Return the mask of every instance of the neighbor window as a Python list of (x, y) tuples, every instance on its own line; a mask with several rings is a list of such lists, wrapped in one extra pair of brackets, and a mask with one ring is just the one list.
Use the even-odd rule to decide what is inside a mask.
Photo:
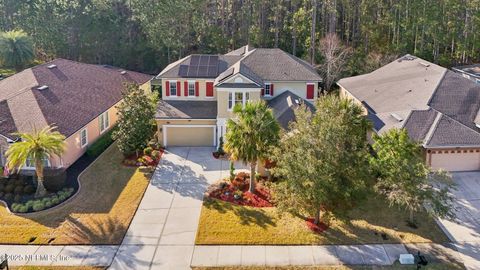
[(245, 103), (249, 100), (249, 93), (247, 92), (229, 92), (229, 96), (228, 107), (229, 111), (230, 109), (231, 111), (236, 104), (242, 104), (244, 107)]
[[(35, 165), (31, 158), (27, 158), (24, 168), (29, 169), (34, 169), (35, 167)], [(50, 167), (50, 163), (49, 159), (43, 159), (43, 166), (46, 167)]]
[(88, 144), (87, 129), (84, 129), (80, 131), (80, 144), (82, 148), (86, 146)]
[(101, 133), (108, 129), (109, 125), (109, 116), (108, 112), (109, 111), (105, 112), (99, 116), (100, 131)]
[(267, 96), (271, 96), (271, 84), (265, 84), (264, 95)]
[(195, 82), (188, 82), (188, 96), (195, 96)]
[(170, 81), (169, 86), (170, 84), (170, 96), (176, 96), (177, 94), (177, 85), (176, 81)]

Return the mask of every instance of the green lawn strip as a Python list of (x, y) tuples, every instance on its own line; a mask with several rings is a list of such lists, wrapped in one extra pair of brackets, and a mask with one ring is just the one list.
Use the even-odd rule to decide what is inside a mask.
[(389, 207), (387, 202), (379, 197), (374, 197), (359, 205), (342, 219), (332, 218), (329, 230), (319, 234), (313, 233), (307, 228), (303, 219), (286, 213), (281, 213), (275, 208), (256, 208), (240, 206), (214, 199), (206, 198), (203, 205), (196, 240), (196, 245), (297, 245), (314, 244), (319, 245), (342, 244), (406, 243), (446, 243), (448, 239), (437, 225), (434, 220), (423, 213), (419, 213), (418, 228), (416, 229), (409, 227), (406, 222), (408, 218), (408, 212), (394, 207)]

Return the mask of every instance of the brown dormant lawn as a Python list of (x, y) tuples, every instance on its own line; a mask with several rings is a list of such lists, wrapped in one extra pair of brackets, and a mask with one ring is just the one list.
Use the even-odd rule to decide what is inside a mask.
[(364, 202), (342, 219), (332, 218), (330, 228), (321, 234), (315, 234), (308, 229), (303, 219), (289, 214), (282, 214), (275, 208), (256, 208), (240, 206), (214, 199), (206, 198), (202, 210), (195, 244), (206, 245), (210, 244), (225, 245), (233, 244), (252, 245), (291, 245), (314, 244), (318, 245), (335, 244), (411, 243), (416, 242), (428, 242), (443, 243), (449, 241), (433, 219), (421, 213), (417, 215), (418, 223), (417, 229), (407, 226), (408, 212), (394, 207), (389, 207), (387, 202), (377, 197)]
[(123, 158), (115, 144), (110, 147), (88, 168), (80, 176), (81, 189), (79, 194), (62, 206), (23, 217), (8, 213), (4, 206), (0, 204), (0, 244), (83, 244), (120, 244), (148, 184), (149, 175), (145, 175), (138, 167), (126, 167), (121, 164)]

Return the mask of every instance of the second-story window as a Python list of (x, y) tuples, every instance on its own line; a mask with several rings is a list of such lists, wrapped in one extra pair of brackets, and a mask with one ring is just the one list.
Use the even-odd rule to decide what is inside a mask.
[(177, 85), (176, 81), (170, 81), (169, 86), (170, 84), (170, 96), (176, 96), (177, 94)]
[(249, 93), (247, 92), (229, 92), (228, 109), (231, 110), (232, 110), (235, 105), (238, 104), (242, 104), (242, 106), (245, 106), (246, 103), (249, 99)]
[(195, 82), (188, 82), (188, 96), (192, 97), (195, 96)]
[(271, 84), (265, 84), (264, 95), (267, 96), (271, 96)]

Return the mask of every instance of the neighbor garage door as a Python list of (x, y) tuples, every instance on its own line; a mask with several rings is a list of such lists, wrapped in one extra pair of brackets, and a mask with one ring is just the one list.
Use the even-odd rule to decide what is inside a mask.
[(214, 146), (215, 142), (215, 130), (216, 126), (205, 125), (193, 126), (169, 125), (164, 125), (163, 129), (164, 135), (164, 144), (166, 147), (171, 146)]
[(465, 171), (480, 170), (480, 150), (476, 149), (477, 150), (452, 150), (432, 151), (431, 156), (431, 167), (434, 169), (439, 169), (441, 168), (448, 171)]

